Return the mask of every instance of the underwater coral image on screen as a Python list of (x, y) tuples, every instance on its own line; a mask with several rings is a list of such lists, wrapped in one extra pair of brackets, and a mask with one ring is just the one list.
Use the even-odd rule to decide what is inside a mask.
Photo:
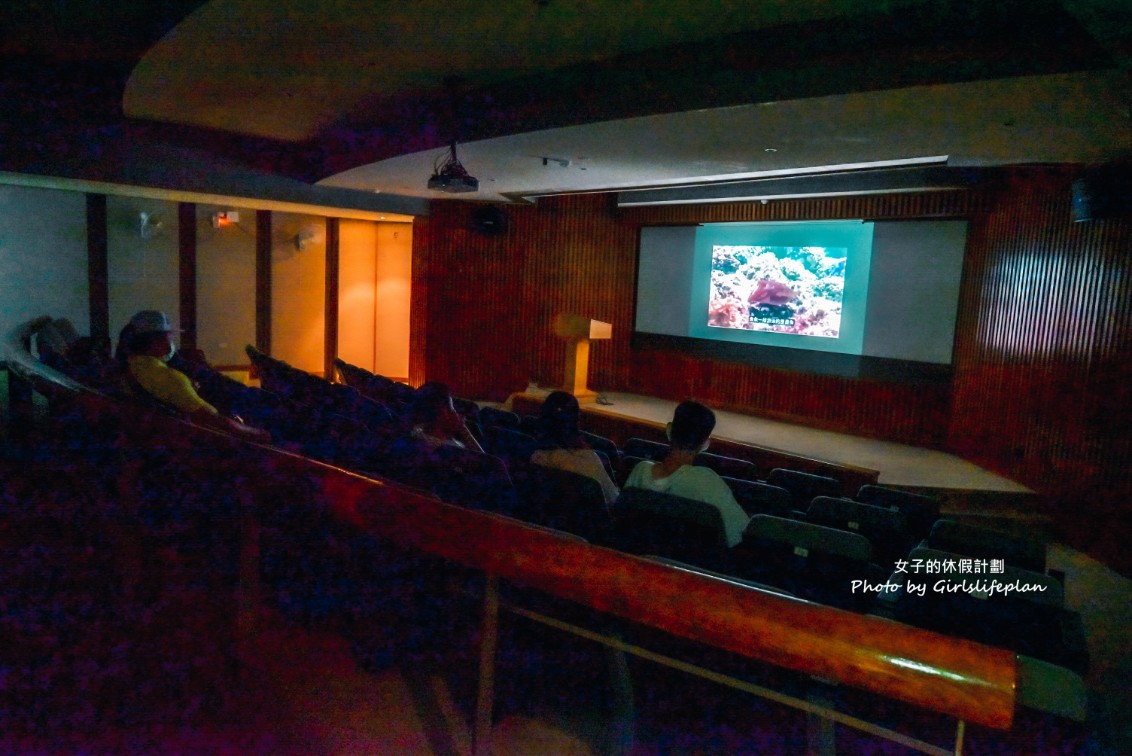
[(844, 247), (798, 246), (747, 246), (712, 245), (708, 323), (709, 327), (792, 334), (836, 339), (840, 336), (848, 249)]

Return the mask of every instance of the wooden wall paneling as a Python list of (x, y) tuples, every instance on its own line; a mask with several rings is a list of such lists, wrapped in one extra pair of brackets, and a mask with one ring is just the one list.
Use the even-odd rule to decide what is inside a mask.
[(340, 242), (340, 227), (338, 218), (327, 217), (325, 221), (326, 243), (324, 313), (325, 330), (324, 339), (324, 377), (330, 380), (335, 379), (335, 370), (334, 361), (337, 356), (338, 350)]
[(271, 211), (256, 210), (256, 236), (255, 240), (256, 258), (256, 324), (255, 328), (256, 348), (265, 353), (271, 354), (271, 322), (272, 300), (271, 261), (272, 241), (272, 220)]
[(547, 200), (541, 209), (553, 215), (557, 222), (543, 233), (549, 249), (558, 253), (555, 280), (544, 282), (554, 288), (555, 309), (541, 314), (546, 319), (542, 325), (541, 335), (546, 346), (543, 368), (556, 382), (561, 380), (564, 356), (563, 344), (549, 334), (550, 319), (560, 312), (578, 314), (615, 324), (612, 340), (592, 344), (589, 385), (599, 391), (625, 385), (631, 331), (636, 252), (636, 228), (616, 222), (609, 197), (602, 195), (575, 195)]
[(966, 311), (958, 327), (953, 401), (948, 434), (948, 446), (1043, 493), (1074, 544), (1115, 565), (1130, 565), (1123, 542), (1128, 536), (1126, 501), (1131, 492), (1126, 471), (1132, 454), (1131, 394), (1126, 388), (1132, 365), (1127, 349), (1132, 327), (1128, 302), (1132, 299), (1130, 221), (1128, 217), (1082, 223), (1070, 222), (1071, 170), (1046, 168), (1015, 171), (990, 207), (972, 225), (962, 301)]
[[(527, 386), (520, 335), (530, 325), (524, 321), (521, 305), (522, 246), (514, 243), (512, 232), (495, 238), (471, 231), (471, 209), (466, 203), (436, 202), (429, 218), (427, 264), (427, 302), (423, 308), (429, 325), (424, 359), (426, 379), (444, 381), (460, 396), (503, 400), (510, 393)], [(414, 236), (414, 250), (420, 247)]]
[[(551, 334), (552, 318), (560, 312), (573, 312), (617, 323), (612, 342), (595, 345), (591, 363), (591, 384), (600, 389), (620, 388), (626, 382), (636, 244), (634, 227), (611, 223), (607, 198), (587, 196), (544, 200), (538, 208), (514, 207), (507, 210), (511, 220), (509, 234), (496, 238), (482, 237), (468, 231), (469, 211), (458, 203), (437, 202), (428, 222), (429, 238), (414, 239), (414, 265), (429, 264), (431, 273), (419, 278), (414, 274), (414, 313), (423, 312), (430, 322), (442, 323), (442, 311), (461, 312), (465, 321), (490, 315), (496, 320), (492, 328), (476, 328), (476, 343), (452, 343), (447, 329), (428, 329), (429, 346), (425, 351), (429, 377), (444, 375), (450, 383), (472, 387), (499, 384), (489, 390), (496, 394), (525, 387), (529, 379), (553, 387), (562, 381), (564, 345)], [(500, 367), (499, 355), (511, 355), (504, 375), (477, 374), (474, 366), (451, 359), (452, 349), (481, 351)], [(423, 278), (430, 293), (417, 292)], [(443, 306), (434, 299), (424, 306), (423, 297), (443, 299)]]
[(522, 312), (528, 326), (521, 336), (526, 355), (526, 365), (529, 379), (543, 386), (558, 386), (564, 377), (562, 362), (565, 358), (564, 346), (550, 332), (549, 325), (555, 313), (562, 310), (561, 289), (562, 247), (554, 242), (553, 232), (558, 222), (558, 212), (543, 204), (536, 213), (526, 210), (513, 214), (512, 233), (527, 240), (523, 261)]
[(188, 350), (197, 349), (197, 239), (196, 216), (197, 207), (195, 203), (183, 202), (178, 204), (178, 252), (179, 286), (180, 339), (181, 347)]
[(109, 341), (109, 270), (107, 224), (107, 197), (103, 194), (86, 194), (86, 203), (89, 303), (90, 336), (94, 339)]
[(430, 320), (429, 315), (429, 283), (432, 256), (433, 223), (430, 216), (418, 216), (413, 221), (411, 281), (410, 302), (410, 332), (409, 383), (417, 387), (426, 380), (427, 370), (428, 338)]

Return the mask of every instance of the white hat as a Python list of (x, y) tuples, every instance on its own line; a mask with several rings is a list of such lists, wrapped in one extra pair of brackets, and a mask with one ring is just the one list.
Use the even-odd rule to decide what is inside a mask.
[(168, 319), (164, 312), (152, 310), (145, 310), (137, 313), (130, 319), (129, 324), (135, 334), (143, 334), (161, 332), (172, 332), (176, 330), (172, 328)]

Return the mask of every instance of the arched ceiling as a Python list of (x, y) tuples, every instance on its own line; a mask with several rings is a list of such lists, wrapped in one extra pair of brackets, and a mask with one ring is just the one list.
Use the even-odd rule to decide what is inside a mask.
[[(440, 197), (424, 184), (450, 139), (459, 139), (461, 160), (482, 186), (465, 200), (503, 201), (554, 193), (697, 184), (945, 156), (949, 166), (1103, 162), (1132, 153), (1132, 5), (1123, 0), (504, 0), (167, 0), (109, 6), (90, 0), (48, 5), (34, 0), (13, 0), (13, 20), (3, 40), (6, 63), (14, 50), (33, 79), (11, 66), (2, 81), (8, 170), (55, 171), (129, 180), (144, 167), (144, 181), (195, 184), (183, 164), (230, 166), (234, 185), (251, 189), (275, 181), (281, 194), (305, 187), (364, 192), (364, 205)], [(168, 166), (151, 165), (153, 155), (182, 155)]]

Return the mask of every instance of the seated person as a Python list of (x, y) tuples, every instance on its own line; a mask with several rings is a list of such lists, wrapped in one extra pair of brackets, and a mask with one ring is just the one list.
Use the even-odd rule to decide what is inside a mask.
[(416, 389), (413, 395), (412, 405), (414, 424), (411, 434), (413, 438), (424, 443), (430, 449), (447, 445), (468, 449), (482, 453), (483, 449), (464, 423), (463, 417), (455, 410), (450, 392), (446, 384), (439, 382), (427, 382)]
[(109, 343), (104, 339), (100, 340), (87, 336), (79, 336), (70, 322), (65, 319), (58, 319), (47, 323), (36, 332), (37, 347), (41, 361), (77, 381), (98, 390), (114, 390), (115, 366), (109, 359)]
[(580, 409), (577, 399), (565, 391), (556, 391), (548, 395), (541, 408), (538, 440), (543, 449), (532, 454), (530, 462), (586, 476), (598, 482), (601, 486), (605, 503), (610, 504), (618, 497), (619, 491), (611, 479), (596, 452), (589, 448), (578, 428)]
[(642, 461), (634, 468), (625, 484), (626, 488), (640, 488), (704, 502), (715, 506), (721, 513), (728, 545), (733, 546), (740, 542), (749, 517), (736, 501), (729, 487), (712, 469), (692, 465), (696, 455), (707, 449), (710, 435), (716, 422), (714, 413), (702, 404), (689, 400), (677, 405), (672, 422), (668, 424), (668, 436), (672, 447), (662, 462)]
[(35, 331), (37, 349), (41, 361), (52, 366), (53, 361), (64, 360), (67, 354), (79, 337), (70, 321), (66, 319), (54, 319), (44, 318), (44, 324)]
[(167, 364), (176, 351), (172, 338), (172, 329), (165, 314), (158, 311), (146, 310), (135, 314), (123, 331), (115, 358), (125, 363), (126, 378), (134, 394), (140, 392), (182, 413), (195, 422), (260, 442), (270, 442), (271, 436), (267, 431), (244, 424), (240, 419), (221, 415), (214, 406), (201, 398), (189, 377)]

